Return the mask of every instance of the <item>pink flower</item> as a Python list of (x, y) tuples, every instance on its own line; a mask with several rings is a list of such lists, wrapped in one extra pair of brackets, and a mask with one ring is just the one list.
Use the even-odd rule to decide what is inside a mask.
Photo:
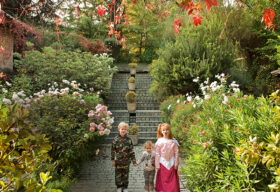
[(99, 131), (99, 133), (101, 136), (104, 135), (104, 131)]
[(95, 130), (95, 128), (93, 127), (91, 127), (89, 128), (90, 132), (94, 132)]
[(204, 149), (205, 148), (206, 148), (212, 144), (208, 141), (209, 142), (206, 142), (202, 144)]
[(204, 131), (200, 132), (201, 135), (205, 135), (206, 134), (206, 130), (202, 130)]
[(103, 127), (102, 124), (99, 124), (98, 127), (99, 130), (102, 131), (105, 129)]
[(96, 124), (92, 122), (91, 124), (90, 122), (90, 127), (96, 127), (97, 125)]
[(92, 113), (89, 113), (88, 116), (90, 118), (94, 116)]
[(245, 95), (243, 97), (244, 99), (248, 99), (246, 98), (249, 96)]

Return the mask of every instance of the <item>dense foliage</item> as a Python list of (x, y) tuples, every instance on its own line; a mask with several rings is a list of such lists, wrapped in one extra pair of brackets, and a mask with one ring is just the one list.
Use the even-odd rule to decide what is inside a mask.
[(110, 82), (112, 75), (116, 70), (116, 68), (111, 67), (113, 60), (105, 54), (99, 56), (97, 55), (91, 55), (90, 53), (78, 51), (72, 51), (70, 52), (62, 50), (56, 50), (49, 47), (45, 47), (42, 52), (37, 51), (35, 50), (26, 52), (25, 57), (15, 61), (15, 67), (19, 69), (20, 71), (19, 75), (15, 77), (13, 81), (16, 86), (22, 84), (22, 87), (15, 87), (18, 91), (21, 89), (30, 94), (31, 93), (37, 92), (43, 89), (47, 89), (49, 84), (53, 82), (61, 82), (65, 79), (72, 81), (77, 81), (81, 84), (81, 88), (87, 89), (92, 88), (96, 91), (100, 91), (101, 95), (106, 96), (109, 94)]
[(50, 159), (48, 153), (52, 148), (46, 137), (35, 132), (33, 126), (27, 122), (29, 111), (20, 109), (17, 105), (9, 107), (0, 106), (0, 154), (0, 191), (45, 191), (45, 184), (49, 178), (41, 179), (39, 178), (46, 174), (42, 173), (40, 175), (40, 170), (47, 171), (44, 166)]
[[(225, 79), (219, 75), (220, 83), (216, 82), (205, 82), (200, 84), (201, 92), (203, 93), (203, 97), (192, 95), (188, 95), (184, 101), (178, 100), (176, 108), (170, 116), (171, 127), (176, 137), (182, 144), (186, 157), (186, 165), (183, 171), (188, 180), (188, 188), (192, 191), (217, 191), (222, 189), (226, 191), (268, 191), (274, 182), (278, 182), (277, 175), (274, 174), (277, 163), (266, 165), (268, 160), (268, 154), (273, 154), (277, 152), (277, 148), (269, 148), (277, 136), (271, 135), (272, 132), (278, 132), (280, 124), (275, 121), (279, 116), (278, 108), (273, 103), (263, 97), (255, 98), (252, 96), (243, 95), (238, 89), (238, 85), (233, 82), (229, 88), (225, 85)], [(264, 160), (262, 160), (260, 153), (264, 153)], [(265, 143), (258, 145), (261, 142)], [(275, 158), (270, 156), (269, 158)]]

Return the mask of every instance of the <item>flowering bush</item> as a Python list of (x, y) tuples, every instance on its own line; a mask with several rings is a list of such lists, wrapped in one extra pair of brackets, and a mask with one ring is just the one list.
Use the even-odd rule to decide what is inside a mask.
[[(79, 168), (83, 161), (90, 157), (93, 153), (93, 149), (97, 146), (97, 143), (103, 140), (110, 132), (111, 126), (114, 120), (111, 117), (111, 112), (107, 110), (106, 106), (100, 104), (103, 100), (99, 97), (99, 93), (95, 93), (93, 89), (85, 90), (80, 88), (80, 84), (75, 81), (62, 80), (62, 83), (57, 83), (49, 84), (49, 89), (40, 91), (28, 97), (23, 91), (10, 93), (9, 91), (2, 100), (3, 104), (10, 106), (14, 106), (15, 104), (29, 111), (28, 119), (33, 126), (35, 132), (42, 135), (46, 135), (50, 142), (52, 149), (49, 154), (52, 159), (52, 164), (49, 166), (52, 173), (56, 180), (61, 176), (72, 177)], [(44, 165), (45, 167), (49, 165)]]
[[(237, 154), (241, 149), (240, 145), (245, 142), (251, 137), (257, 137), (260, 142), (266, 142), (272, 131), (278, 131), (280, 125), (279, 121), (275, 121), (278, 115), (272, 103), (263, 97), (255, 98), (252, 96), (243, 95), (240, 91), (237, 83), (233, 82), (228, 86), (226, 84), (226, 78), (224, 74), (215, 76), (219, 80), (210, 83), (208, 79), (199, 85), (202, 96), (188, 94), (185, 99), (187, 101), (179, 104), (172, 115), (171, 124), (173, 130), (176, 130), (176, 136), (184, 146), (188, 148), (185, 168), (183, 170), (184, 175), (188, 180), (188, 188), (192, 191), (217, 191), (221, 190), (228, 191), (269, 191), (269, 185), (276, 179), (272, 171), (257, 163), (252, 166), (248, 164), (248, 160), (252, 159), (252, 150), (247, 146), (246, 150), (249, 156), (247, 156), (243, 153), (244, 158), (237, 158)], [(193, 80), (199, 82), (199, 78)]]

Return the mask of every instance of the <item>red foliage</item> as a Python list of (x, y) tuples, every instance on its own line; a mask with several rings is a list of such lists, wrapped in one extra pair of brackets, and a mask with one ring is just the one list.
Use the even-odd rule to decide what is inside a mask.
[(274, 18), (275, 14), (275, 12), (269, 9), (265, 9), (264, 11), (263, 9), (264, 14), (262, 20), (263, 23), (264, 21), (266, 28), (271, 29), (273, 29), (274, 31), (275, 25), (273, 23)]
[(102, 19), (103, 15), (107, 14), (106, 13), (105, 8), (106, 10), (106, 8), (102, 6), (99, 6), (97, 12), (96, 12)]
[(101, 54), (107, 52), (111, 51), (110, 50), (106, 48), (105, 44), (102, 40), (98, 39), (94, 42), (91, 42), (90, 39), (87, 38), (81, 35), (73, 35), (73, 37), (77, 39), (79, 44), (81, 45), (84, 51), (90, 52), (94, 55), (97, 54)]
[(209, 10), (210, 10), (212, 6), (217, 6), (217, 1), (215, 0), (203, 0), (206, 2), (206, 6), (209, 12)]
[(194, 26), (198, 26), (200, 24), (201, 26), (201, 21), (202, 17), (198, 16), (194, 16), (193, 19), (193, 24)]
[(175, 33), (179, 33), (179, 28), (181, 27), (181, 23), (179, 19), (175, 19), (173, 22), (174, 30)]

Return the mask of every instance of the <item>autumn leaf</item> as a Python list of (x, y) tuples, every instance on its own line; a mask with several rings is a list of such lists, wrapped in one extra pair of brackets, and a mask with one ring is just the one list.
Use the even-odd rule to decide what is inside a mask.
[(203, 0), (206, 2), (206, 6), (209, 12), (209, 10), (210, 10), (212, 6), (217, 6), (217, 1), (215, 0)]
[(274, 29), (275, 25), (273, 23), (274, 18), (275, 14), (275, 12), (269, 9), (265, 9), (264, 11), (263, 9), (264, 14), (262, 20), (263, 23), (264, 21), (266, 28), (272, 29), (270, 28)]

